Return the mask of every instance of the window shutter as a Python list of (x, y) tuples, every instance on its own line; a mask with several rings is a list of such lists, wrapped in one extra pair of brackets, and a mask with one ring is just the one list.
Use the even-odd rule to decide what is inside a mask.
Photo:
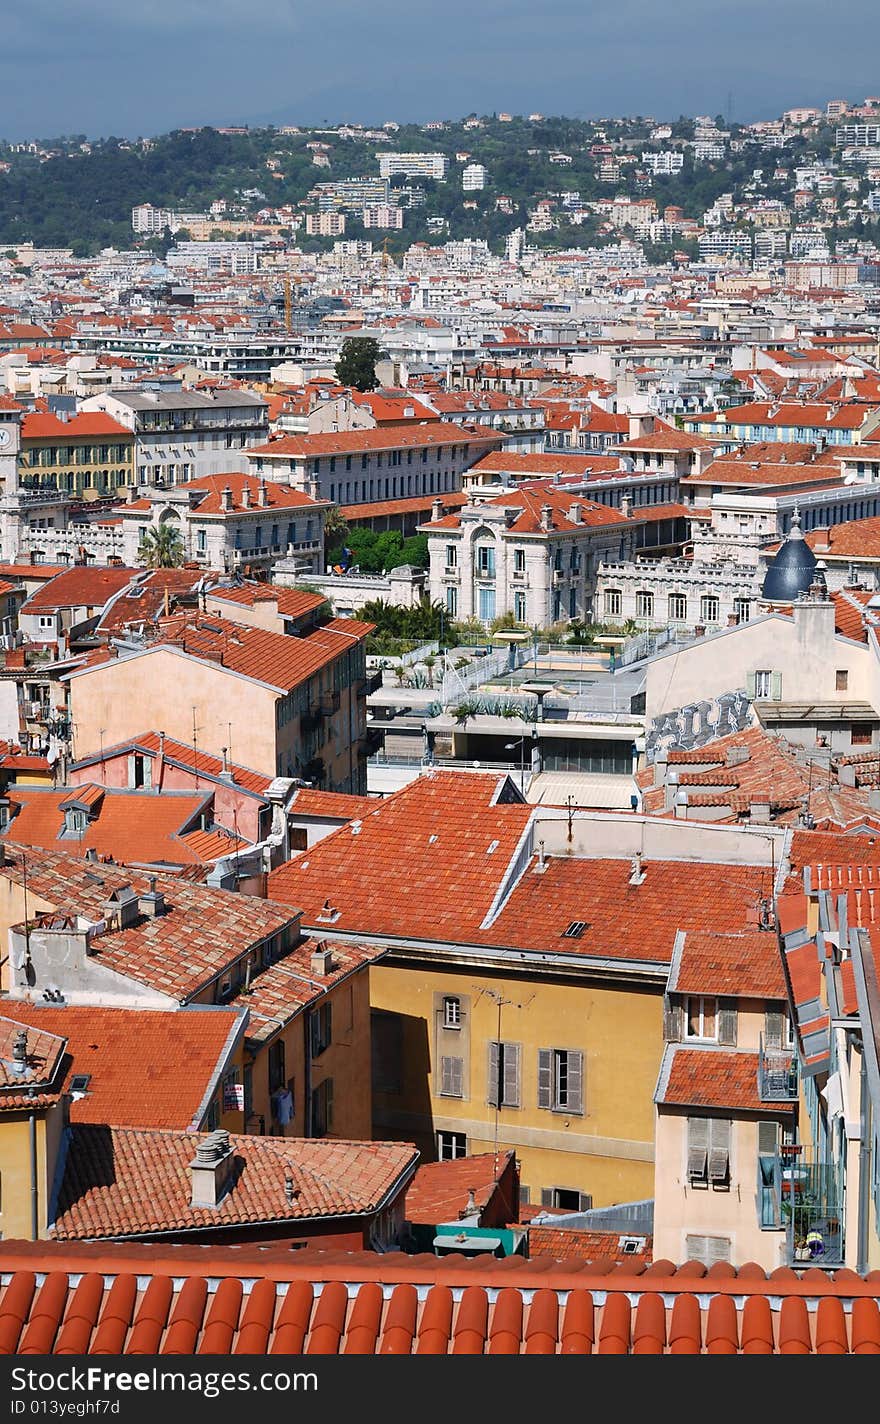
[(665, 1003), (664, 1014), (664, 1037), (667, 1042), (678, 1042), (682, 1040), (683, 1022), (683, 1010), (682, 1005), (667, 998)]
[(730, 1255), (731, 1243), (728, 1237), (706, 1237), (707, 1249), (706, 1265), (711, 1265), (718, 1261), (730, 1262)]
[(441, 1057), (441, 1095), (445, 1096), (462, 1097), (463, 1061), (460, 1057)]
[(687, 1170), (689, 1179), (706, 1178), (709, 1141), (709, 1120), (705, 1118), (688, 1118), (687, 1144), (688, 1162)]
[(756, 694), (756, 674), (753, 672), (746, 675), (746, 692), (749, 699), (754, 701)]
[(541, 1203), (542, 1207), (552, 1207), (554, 1203), (554, 1194), (553, 1189), (541, 1189)]
[(500, 1046), (498, 1042), (490, 1041), (488, 1047), (487, 1103), (491, 1106), (498, 1106), (501, 1099), (499, 1093), (499, 1076)]
[(570, 1112), (582, 1114), (584, 1110), (583, 1101), (583, 1053), (579, 1051), (568, 1051), (568, 1077), (567, 1100), (566, 1106)]
[(758, 1122), (758, 1151), (760, 1155), (775, 1155), (777, 1150), (778, 1132), (777, 1122), (770, 1120), (766, 1120)]
[(332, 1078), (327, 1078), (324, 1083), (325, 1097), (325, 1131), (330, 1133), (333, 1129), (333, 1082)]
[(503, 1080), (501, 1101), (505, 1107), (520, 1107), (520, 1073), (521, 1045), (507, 1042), (504, 1046), (503, 1059)]
[(552, 1050), (539, 1050), (538, 1077), (538, 1108), (552, 1108)]
[(703, 1236), (687, 1235), (685, 1252), (687, 1260), (692, 1260), (705, 1262), (707, 1254), (707, 1238)]
[(771, 696), (773, 700), (779, 701), (782, 697), (782, 676), (781, 672), (773, 672), (771, 676)]
[(708, 1165), (710, 1182), (717, 1185), (725, 1184), (729, 1181), (730, 1169), (729, 1161), (732, 1126), (731, 1120), (713, 1119), (710, 1124), (709, 1159)]
[(323, 1045), (326, 1049), (332, 1042), (332, 1004), (328, 1001), (324, 1006), (324, 1011), (325, 1017), (324, 1024)]
[(764, 1048), (782, 1048), (783, 1022), (783, 1013), (776, 1011), (766, 1011), (765, 1018)]
[(718, 1018), (718, 1042), (723, 1045), (735, 1046), (737, 1041), (737, 1010), (735, 1005), (725, 1005), (719, 1007)]

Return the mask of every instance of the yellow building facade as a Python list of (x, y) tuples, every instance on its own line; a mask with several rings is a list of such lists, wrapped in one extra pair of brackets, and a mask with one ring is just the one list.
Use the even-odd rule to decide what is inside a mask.
[(452, 964), (407, 961), (394, 950), (370, 970), (374, 1049), (373, 1136), (414, 1141), (429, 1160), (513, 1149), (519, 1161), (523, 1201), (577, 1210), (652, 1197), (654, 1188), (654, 1122), (652, 1096), (663, 1047), (663, 982), (623, 982), (549, 972), (536, 965), (516, 973)]

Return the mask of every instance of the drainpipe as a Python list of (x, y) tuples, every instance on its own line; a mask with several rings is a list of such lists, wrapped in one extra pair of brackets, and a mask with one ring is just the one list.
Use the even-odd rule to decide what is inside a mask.
[(310, 1139), (313, 1135), (312, 1102), (311, 1092), (312, 1072), (310, 1020), (310, 1011), (303, 1013), (304, 1043), (304, 1137)]
[(31, 1108), (29, 1115), (30, 1172), (31, 1176), (31, 1240), (35, 1241), (39, 1239), (38, 1187), (37, 1166), (37, 1149), (36, 1116), (35, 1110)]
[(864, 1274), (869, 1270), (868, 1257), (868, 1226), (869, 1204), (870, 1162), (871, 1155), (869, 1137), (871, 1130), (871, 1106), (868, 1090), (866, 1069), (865, 1050), (863, 1044), (861, 1058), (860, 1081), (860, 1131), (861, 1135), (859, 1157), (858, 1244), (857, 1272)]

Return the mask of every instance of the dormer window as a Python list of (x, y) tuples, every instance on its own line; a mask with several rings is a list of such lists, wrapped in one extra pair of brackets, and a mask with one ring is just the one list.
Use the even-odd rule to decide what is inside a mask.
[(717, 999), (699, 996), (689, 996), (686, 1000), (686, 1038), (715, 1041), (717, 1037)]
[(65, 818), (64, 835), (75, 835), (82, 834), (86, 829), (88, 822), (87, 814), (84, 810), (77, 808), (68, 808), (64, 814)]
[(443, 1000), (443, 1028), (457, 1030), (461, 1028), (461, 1009), (460, 998), (453, 996), (446, 996)]

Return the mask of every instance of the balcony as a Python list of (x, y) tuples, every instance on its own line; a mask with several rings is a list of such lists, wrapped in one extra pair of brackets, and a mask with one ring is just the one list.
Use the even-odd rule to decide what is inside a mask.
[(782, 1148), (780, 1154), (780, 1191), (779, 1206), (781, 1222), (787, 1232), (787, 1264), (810, 1262), (824, 1267), (841, 1263), (844, 1257), (843, 1222), (844, 1212), (843, 1163), (819, 1162), (807, 1156), (799, 1145)]
[(797, 1059), (792, 1051), (784, 1048), (765, 1048), (762, 1034), (759, 1047), (757, 1076), (759, 1097), (764, 1102), (789, 1102), (796, 1101), (798, 1097), (798, 1080)]

